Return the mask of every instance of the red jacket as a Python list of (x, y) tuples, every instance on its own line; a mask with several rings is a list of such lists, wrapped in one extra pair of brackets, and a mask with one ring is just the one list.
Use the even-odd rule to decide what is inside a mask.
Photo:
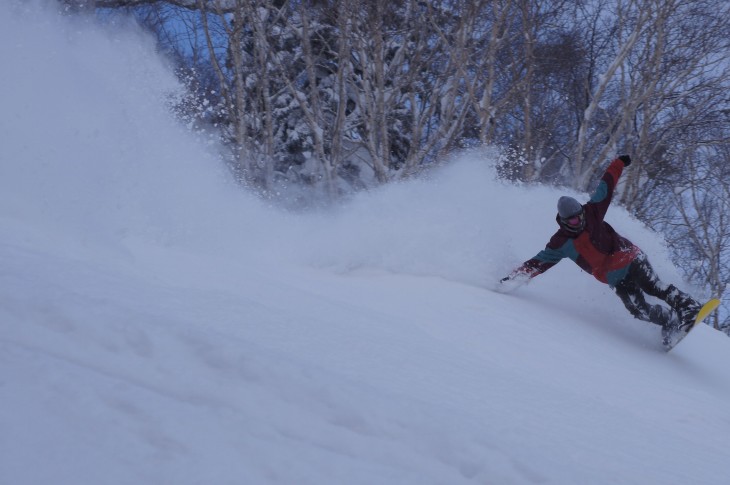
[(514, 274), (521, 273), (533, 277), (546, 271), (564, 258), (569, 258), (600, 281), (614, 287), (626, 276), (630, 264), (642, 251), (627, 239), (618, 234), (604, 219), (606, 213), (611, 202), (615, 187), (624, 167), (623, 161), (616, 159), (608, 167), (590, 201), (583, 205), (585, 216), (585, 227), (580, 233), (572, 232), (562, 226), (559, 215), (556, 219), (560, 228), (552, 237), (544, 249), (517, 269)]

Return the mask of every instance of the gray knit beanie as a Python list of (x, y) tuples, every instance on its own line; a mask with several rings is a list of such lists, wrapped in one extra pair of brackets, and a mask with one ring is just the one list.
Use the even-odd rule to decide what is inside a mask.
[(558, 202), (558, 213), (561, 218), (566, 219), (579, 213), (582, 211), (582, 205), (575, 199), (571, 197), (567, 196), (561, 196)]

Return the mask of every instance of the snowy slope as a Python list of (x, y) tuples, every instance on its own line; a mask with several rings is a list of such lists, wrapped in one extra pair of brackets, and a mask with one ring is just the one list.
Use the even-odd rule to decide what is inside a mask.
[[(698, 329), (669, 355), (660, 350), (658, 329), (631, 318), (610, 290), (565, 261), (513, 295), (492, 292), (494, 281), (543, 247), (554, 228), (554, 203), (560, 193), (552, 189), (511, 187), (494, 181), (491, 151), (461, 154), (457, 162), (427, 180), (392, 186), (361, 196), (330, 213), (287, 215), (263, 206), (231, 185), (213, 158), (170, 119), (162, 101), (178, 89), (168, 69), (155, 55), (152, 42), (129, 28), (108, 32), (33, 6), (14, 10), (2, 4), (0, 14), (0, 174), (0, 484), (80, 484), (726, 484), (730, 473), (730, 416), (730, 340), (706, 326)], [(615, 206), (609, 213), (610, 223), (646, 250), (663, 279), (680, 283), (660, 240)]]

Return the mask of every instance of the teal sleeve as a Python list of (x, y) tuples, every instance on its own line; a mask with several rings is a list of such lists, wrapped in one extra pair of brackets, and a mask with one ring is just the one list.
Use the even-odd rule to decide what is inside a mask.
[(534, 258), (541, 262), (546, 263), (550, 263), (554, 264), (559, 262), (559, 261), (567, 256), (562, 251), (558, 249), (554, 249), (547, 247), (538, 253)]

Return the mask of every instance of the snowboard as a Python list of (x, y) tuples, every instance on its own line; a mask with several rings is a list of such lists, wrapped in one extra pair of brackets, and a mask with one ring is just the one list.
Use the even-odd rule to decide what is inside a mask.
[(691, 330), (701, 322), (720, 305), (720, 299), (712, 299), (703, 305), (697, 315), (693, 324), (686, 330), (681, 330), (677, 329), (666, 334), (663, 333), (665, 350), (668, 352), (674, 348), (678, 343), (686, 337)]

